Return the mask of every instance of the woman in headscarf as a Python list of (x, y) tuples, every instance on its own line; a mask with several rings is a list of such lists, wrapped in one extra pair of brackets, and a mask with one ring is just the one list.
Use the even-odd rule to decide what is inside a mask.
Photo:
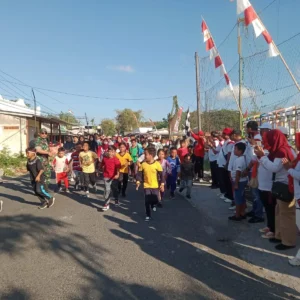
[[(255, 153), (259, 159), (260, 163), (267, 169), (276, 174), (275, 175), (274, 182), (280, 182), (292, 188), (293, 189), (289, 182), (291, 183), (288, 172), (284, 167), (282, 162), (284, 158), (290, 162), (294, 161), (294, 157), (284, 135), (278, 130), (271, 130), (266, 135), (266, 139), (268, 146), (269, 155), (265, 156), (262, 148), (258, 147), (255, 148)], [(290, 202), (284, 202), (277, 198), (277, 204), (275, 210), (275, 238), (269, 239), (270, 242), (278, 244), (274, 247), (278, 250), (287, 250), (295, 247), (297, 234), (296, 227), (296, 219), (295, 198)]]
[(96, 141), (94, 136), (92, 134), (91, 136), (90, 134), (89, 139), (90, 150), (96, 153), (98, 152), (98, 143)]
[(83, 135), (80, 135), (79, 138), (79, 143), (83, 144), (85, 141), (85, 139)]

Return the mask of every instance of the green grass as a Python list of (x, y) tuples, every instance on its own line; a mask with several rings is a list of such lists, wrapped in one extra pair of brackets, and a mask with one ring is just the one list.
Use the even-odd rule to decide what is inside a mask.
[(23, 155), (12, 155), (8, 148), (6, 146), (4, 149), (0, 151), (0, 169), (4, 170), (4, 175), (7, 176), (13, 176), (17, 174), (19, 169), (20, 170), (24, 170), (25, 169), (27, 158)]

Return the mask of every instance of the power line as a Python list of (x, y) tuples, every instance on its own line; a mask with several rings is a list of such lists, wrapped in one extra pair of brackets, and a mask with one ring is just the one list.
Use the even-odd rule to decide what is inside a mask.
[(169, 96), (150, 98), (121, 98), (105, 97), (95, 96), (80, 94), (71, 93), (62, 91), (60, 91), (49, 89), (38, 87), (32, 86), (22, 83), (13, 82), (8, 80), (0, 80), (2, 82), (7, 82), (13, 84), (15, 84), (32, 88), (36, 90), (41, 91), (39, 90), (46, 91), (61, 94), (73, 96), (77, 97), (90, 98), (104, 100), (115, 100), (134, 101), (142, 101), (157, 100), (168, 99), (173, 98), (173, 96)]

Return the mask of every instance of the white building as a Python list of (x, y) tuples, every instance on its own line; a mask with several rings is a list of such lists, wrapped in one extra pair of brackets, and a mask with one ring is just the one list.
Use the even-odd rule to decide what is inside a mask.
[(34, 137), (34, 133), (42, 127), (42, 124), (48, 124), (49, 135), (50, 141), (53, 137), (56, 130), (60, 140), (61, 132), (60, 124), (68, 124), (65, 122), (55, 118), (42, 117), (40, 107), (37, 107), (36, 116), (33, 108), (28, 107), (25, 103), (23, 99), (13, 100), (8, 100), (0, 96), (0, 152), (5, 146), (13, 154), (17, 154), (24, 153), (30, 142)]

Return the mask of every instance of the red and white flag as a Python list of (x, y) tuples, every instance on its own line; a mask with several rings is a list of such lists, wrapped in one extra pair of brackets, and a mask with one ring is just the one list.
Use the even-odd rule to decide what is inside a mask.
[(257, 39), (262, 33), (266, 41), (269, 46), (269, 56), (271, 57), (275, 57), (279, 55), (278, 48), (274, 45), (273, 40), (271, 36), (258, 16), (255, 10), (249, 0), (237, 0), (237, 14), (240, 15), (238, 14), (244, 13), (245, 21), (245, 25), (247, 26), (251, 24), (253, 25), (254, 31)]
[(214, 42), (213, 38), (207, 25), (205, 21), (203, 19), (201, 27), (204, 39), (204, 43), (206, 43), (206, 50), (210, 52), (210, 60), (214, 59), (215, 64), (215, 68), (220, 68), (221, 75), (225, 77), (226, 83), (229, 87), (231, 91), (233, 91), (233, 87), (222, 60), (220, 55)]

